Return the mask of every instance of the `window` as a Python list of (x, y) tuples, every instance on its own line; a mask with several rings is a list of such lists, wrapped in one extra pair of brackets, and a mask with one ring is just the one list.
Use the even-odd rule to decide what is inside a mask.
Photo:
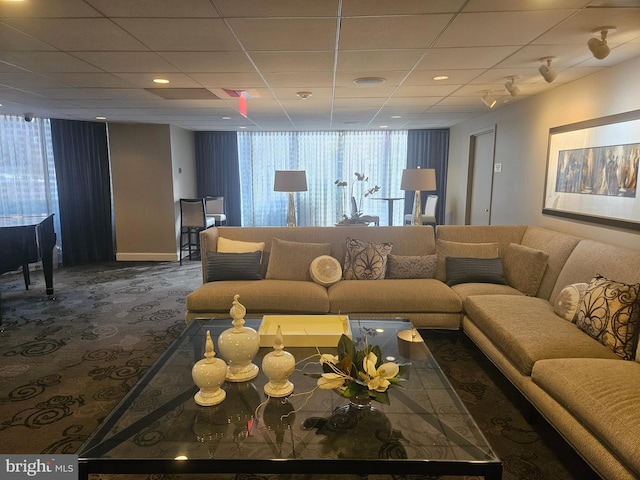
[[(364, 131), (358, 132), (238, 132), (238, 151), (240, 167), (242, 225), (253, 226), (285, 225), (288, 197), (286, 193), (273, 191), (275, 170), (306, 170), (308, 192), (295, 193), (297, 224), (301, 226), (308, 225), (324, 226), (336, 224), (344, 214), (350, 214), (350, 197), (355, 171), (365, 175), (370, 179), (367, 183), (358, 183), (353, 192), (359, 210), (368, 215), (377, 215), (386, 224), (388, 203), (361, 197), (362, 188), (367, 189), (377, 185), (381, 188), (376, 197), (404, 197), (404, 192), (400, 190), (401, 174), (407, 163), (407, 131)], [(399, 207), (394, 210), (394, 225), (402, 224), (403, 213)], [(347, 181), (348, 187), (336, 187), (335, 180)]]
[(0, 116), (0, 216), (36, 216), (55, 213), (54, 221), (56, 232), (60, 233), (58, 199), (52, 145), (50, 123), (48, 119), (35, 118), (30, 122), (26, 122), (22, 116)]

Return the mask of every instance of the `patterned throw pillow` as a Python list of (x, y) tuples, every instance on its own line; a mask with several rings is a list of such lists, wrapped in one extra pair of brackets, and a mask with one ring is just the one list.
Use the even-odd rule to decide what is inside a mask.
[(343, 274), (345, 280), (377, 280), (385, 278), (387, 262), (387, 258), (392, 248), (393, 243), (386, 243), (366, 242), (347, 237), (346, 252)]
[(437, 262), (437, 255), (415, 256), (401, 256), (388, 254), (387, 268), (385, 276), (386, 279), (415, 279), (434, 278)]
[(559, 316), (573, 323), (576, 322), (580, 304), (588, 285), (587, 283), (577, 283), (568, 285), (561, 290), (555, 300), (554, 305), (554, 312)]
[(608, 347), (619, 356), (627, 360), (633, 359), (636, 345), (638, 322), (640, 318), (640, 306), (639, 302), (640, 290), (640, 284), (629, 284), (613, 281), (600, 275), (596, 275), (589, 284), (581, 301), (576, 322), (577, 326), (586, 333)]

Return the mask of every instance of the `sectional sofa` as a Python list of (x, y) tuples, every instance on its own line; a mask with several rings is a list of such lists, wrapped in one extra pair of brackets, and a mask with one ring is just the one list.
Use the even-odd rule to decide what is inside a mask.
[[(203, 285), (187, 296), (187, 321), (197, 317), (226, 318), (234, 295), (238, 293), (250, 316), (271, 313), (343, 313), (353, 317), (401, 317), (411, 319), (416, 327), (462, 330), (601, 477), (608, 479), (640, 479), (640, 354), (637, 350), (640, 278), (640, 251), (626, 249), (538, 227), (522, 226), (441, 226), (391, 227), (339, 227), (231, 227), (211, 228), (201, 233)], [(327, 284), (314, 277), (309, 268), (314, 259), (329, 256), (342, 267), (344, 279)], [(376, 275), (379, 256), (386, 256), (384, 279), (370, 280), (370, 266)], [(238, 272), (251, 278), (232, 279)]]

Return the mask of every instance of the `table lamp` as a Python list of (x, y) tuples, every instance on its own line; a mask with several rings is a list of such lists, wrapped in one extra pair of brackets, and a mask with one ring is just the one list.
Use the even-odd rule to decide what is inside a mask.
[(433, 191), (437, 189), (435, 173), (435, 169), (422, 169), (419, 167), (415, 169), (404, 169), (402, 174), (401, 185), (401, 190), (414, 190), (415, 194), (413, 218), (412, 225), (422, 225), (422, 213), (420, 193), (422, 191)]
[(308, 190), (307, 186), (306, 173), (304, 170), (275, 170), (274, 191), (281, 192), (288, 192), (289, 194), (287, 220), (287, 226), (296, 227), (296, 222), (295, 207), (294, 203), (293, 192), (299, 192)]

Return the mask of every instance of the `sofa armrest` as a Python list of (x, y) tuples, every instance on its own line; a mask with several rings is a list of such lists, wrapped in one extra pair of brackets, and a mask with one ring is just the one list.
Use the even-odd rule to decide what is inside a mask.
[(200, 232), (200, 254), (201, 258), (202, 280), (203, 284), (207, 282), (206, 278), (207, 266), (207, 252), (213, 252), (217, 251), (217, 245), (219, 234), (218, 228), (214, 226)]

